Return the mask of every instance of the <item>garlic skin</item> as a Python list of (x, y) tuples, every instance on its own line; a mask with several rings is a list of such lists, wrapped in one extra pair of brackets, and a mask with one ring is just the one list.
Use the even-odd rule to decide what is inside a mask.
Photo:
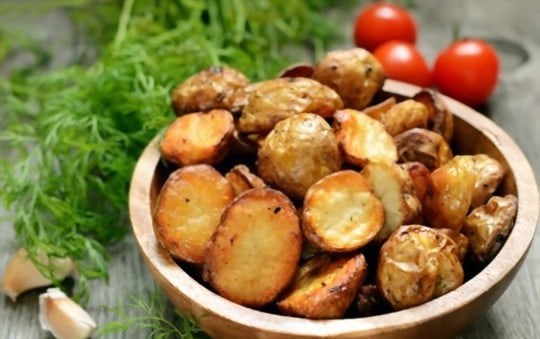
[[(6, 266), (3, 278), (2, 287), (3, 292), (15, 303), (17, 297), (22, 293), (30, 289), (52, 285), (52, 281), (42, 275), (32, 261), (28, 257), (28, 253), (23, 247), (13, 255)], [(72, 276), (76, 270), (73, 261), (69, 258), (60, 258), (51, 260), (54, 267), (54, 275), (57, 279), (61, 280), (68, 276)], [(39, 255), (38, 260), (45, 265), (49, 265), (49, 259), (44, 255)]]
[(82, 307), (67, 296), (59, 288), (49, 288), (46, 293), (39, 295), (39, 321), (42, 329), (50, 331), (57, 339), (80, 339), (89, 338), (95, 331), (97, 327), (96, 323), (93, 319)]

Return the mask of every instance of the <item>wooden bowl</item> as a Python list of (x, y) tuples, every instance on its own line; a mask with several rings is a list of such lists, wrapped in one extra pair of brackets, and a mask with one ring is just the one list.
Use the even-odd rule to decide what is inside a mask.
[[(202, 285), (181, 268), (158, 243), (153, 231), (151, 211), (167, 173), (161, 165), (157, 137), (147, 146), (137, 164), (132, 179), (129, 204), (132, 227), (141, 254), (153, 276), (179, 311), (194, 318), (203, 330), (214, 338), (307, 338), (320, 337), (343, 338), (411, 338), (454, 337), (472, 320), (491, 306), (501, 295), (513, 279), (525, 258), (534, 235), (539, 213), (539, 198), (534, 175), (529, 163), (515, 142), (499, 127), (489, 119), (457, 101), (442, 96), (455, 116), (455, 136), (454, 149), (459, 153), (486, 153), (502, 162), (509, 170), (499, 189), (499, 194), (512, 193), (518, 196), (519, 202), (515, 225), (506, 242), (496, 257), (479, 273), (456, 290), (427, 303), (402, 311), (362, 318), (318, 321), (266, 313), (241, 306), (221, 297)], [(383, 91), (401, 96), (410, 97), (421, 89), (417, 87), (395, 81), (387, 80)]]

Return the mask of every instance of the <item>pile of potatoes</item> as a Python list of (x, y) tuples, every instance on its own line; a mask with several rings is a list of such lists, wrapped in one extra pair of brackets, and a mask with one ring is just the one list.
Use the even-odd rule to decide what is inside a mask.
[(172, 257), (200, 268), (202, 281), (217, 293), (234, 302), (254, 308), (277, 309), (283, 314), (318, 319), (365, 316), (419, 305), (455, 289), (463, 283), (466, 265), (484, 265), (495, 256), (511, 229), (517, 210), (517, 197), (493, 195), (505, 174), (505, 167), (487, 154), (455, 155), (450, 147), (453, 134), (453, 117), (436, 92), (425, 89), (408, 99), (389, 97), (375, 101), (386, 78), (382, 67), (368, 51), (357, 49), (330, 51), (314, 65), (292, 68), (278, 78), (252, 83), (239, 71), (225, 67), (213, 67), (194, 75), (178, 86), (172, 94), (173, 107), (178, 116), (165, 131), (160, 144), (162, 158), (174, 167), (159, 194), (153, 214), (154, 228), (158, 240)]

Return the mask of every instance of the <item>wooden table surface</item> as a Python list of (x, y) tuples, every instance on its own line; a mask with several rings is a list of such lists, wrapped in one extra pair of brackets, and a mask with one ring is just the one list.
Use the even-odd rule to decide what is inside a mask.
[[(452, 39), (452, 23), (460, 24), (462, 36), (478, 36), (486, 38), (504, 38), (518, 42), (528, 52), (528, 58), (523, 64), (515, 66), (514, 59), (504, 67), (497, 90), (486, 106), (480, 109), (510, 134), (521, 147), (534, 169), (538, 186), (540, 175), (540, 54), (540, 21), (536, 18), (540, 10), (540, 0), (509, 1), (505, 0), (445, 1), (418, 0), (414, 13), (419, 25), (419, 46), (431, 64), (439, 50)], [(536, 236), (524, 265), (509, 288), (494, 306), (478, 319), (472, 321), (458, 338), (506, 338), (510, 339), (527, 338), (540, 338), (540, 238)], [(114, 315), (104, 310), (103, 305), (112, 306), (129, 301), (129, 295), (153, 287), (153, 282), (142, 261), (130, 236), (111, 250), (110, 281), (108, 285), (100, 281), (92, 281), (92, 298), (87, 309), (100, 325), (114, 319)], [(0, 13), (0, 27), (16, 27), (25, 29), (57, 50), (52, 59), (53, 65), (60, 66), (67, 63), (76, 52), (69, 29), (57, 29), (70, 26), (62, 12), (56, 11), (33, 18), (31, 23), (15, 18), (7, 18)], [(32, 291), (21, 296), (16, 304), (5, 297), (0, 297), (0, 338), (49, 338), (47, 334), (40, 330), (38, 322), (38, 291)], [(7, 213), (0, 208), (0, 275), (13, 252), (17, 249), (11, 224), (3, 219)], [(138, 331), (129, 331), (110, 338), (145, 338), (148, 334)], [(7, 156), (9, 150), (0, 149), (0, 156)], [(351, 22), (351, 12), (347, 18), (339, 18), (347, 22)], [(346, 34), (350, 36), (348, 24), (344, 28)], [(0, 74), (8, 67), (4, 65), (0, 69)], [(8, 59), (8, 63), (20, 62)], [(535, 189), (535, 183), (531, 183), (531, 189)]]

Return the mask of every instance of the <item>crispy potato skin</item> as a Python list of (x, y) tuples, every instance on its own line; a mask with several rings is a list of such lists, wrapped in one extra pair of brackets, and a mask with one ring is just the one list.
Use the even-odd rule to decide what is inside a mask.
[(431, 173), (429, 169), (423, 164), (419, 162), (405, 162), (398, 165), (407, 171), (408, 171), (410, 177), (411, 177), (414, 188), (416, 195), (422, 206), (424, 205), (427, 188), (431, 179), (430, 175)]
[(377, 283), (382, 295), (396, 311), (421, 304), (457, 288), (463, 283), (464, 276), (463, 269), (457, 254), (458, 250), (455, 242), (442, 232), (422, 225), (407, 225), (399, 228), (381, 247), (377, 270)]
[(314, 79), (332, 88), (340, 95), (343, 100), (345, 107), (360, 110), (368, 106), (376, 93), (382, 88), (385, 78), (385, 74), (382, 66), (374, 56), (366, 50), (361, 48), (356, 48), (345, 50), (338, 50), (327, 53), (323, 58), (318, 61), (314, 67), (313, 79)]
[(371, 116), (368, 110), (367, 114), (382, 123), (386, 130), (391, 136), (395, 136), (412, 128), (426, 128), (428, 121), (428, 111), (425, 105), (412, 99), (410, 99), (397, 103), (384, 112), (377, 112)]
[(370, 163), (360, 172), (373, 189), (376, 197), (382, 202), (384, 209), (384, 223), (374, 240), (380, 243), (388, 238), (392, 232), (402, 225), (414, 223), (421, 221), (422, 206), (416, 195), (415, 189), (409, 173), (398, 165), (393, 163)]
[(445, 228), (440, 228), (435, 230), (443, 233), (452, 239), (455, 243), (457, 247), (457, 251), (458, 257), (462, 263), (464, 261), (468, 250), (469, 244), (469, 239), (462, 233), (451, 229)]
[(381, 115), (388, 111), (388, 110), (398, 103), (394, 96), (392, 96), (377, 104), (373, 105), (371, 105), (361, 110), (363, 111), (361, 112), (377, 120), (380, 120)]
[(158, 197), (156, 206), (153, 212), (154, 229), (157, 239), (168, 251), (173, 257), (193, 263), (202, 263), (205, 257), (208, 244), (215, 229), (219, 223), (222, 213), (234, 197), (232, 188), (222, 175), (209, 165), (202, 164), (183, 167), (172, 173), (165, 183)]
[(243, 164), (240, 164), (235, 166), (230, 170), (226, 173), (225, 177), (230, 184), (236, 196), (243, 192), (249, 189), (256, 188), (262, 188), (267, 187), (263, 180), (256, 175), (251, 172), (247, 166)]
[(503, 197), (497, 196), (492, 196), (487, 203), (476, 208), (467, 216), (462, 232), (469, 240), (470, 244), (469, 248), (470, 258), (475, 262), (486, 263), (493, 259), (500, 249), (512, 228), (517, 211), (517, 198), (512, 195), (507, 195)]
[(502, 180), (505, 174), (505, 169), (501, 163), (495, 159), (485, 154), (477, 154), (473, 156), (475, 161), (476, 173), (475, 187), (471, 203), (471, 210), (485, 203), (493, 194)]
[(358, 293), (367, 273), (367, 265), (363, 254), (350, 255), (333, 259), (327, 254), (322, 254), (309, 260), (300, 267), (294, 281), (285, 293), (282, 299), (278, 301), (277, 306), (284, 314), (315, 319), (324, 319), (341, 318)]
[(424, 89), (413, 96), (413, 100), (424, 104), (428, 110), (429, 114), (428, 123), (428, 128), (433, 131), (442, 135), (449, 144), (453, 137), (454, 124), (454, 120), (453, 116), (442, 99), (437, 92), (429, 89)]
[(234, 69), (227, 67), (221, 67), (215, 66), (197, 73), (186, 80), (174, 89), (172, 96), (172, 105), (177, 115), (193, 112), (205, 111), (213, 109), (221, 109), (234, 110), (237, 91), (249, 85), (249, 81), (245, 75)]
[(203, 279), (207, 282), (222, 296), (238, 304), (254, 307), (260, 307), (274, 300), (293, 278), (296, 271), (302, 248), (302, 235), (295, 207), (283, 193), (269, 188), (247, 190), (236, 198), (226, 209), (209, 245), (203, 269)]
[(310, 186), (323, 177), (340, 169), (341, 165), (341, 158), (336, 139), (331, 128), (325, 120), (318, 115), (309, 113), (300, 113), (292, 116), (278, 123), (262, 142), (258, 152), (258, 174), (268, 184), (274, 185), (288, 195), (296, 199), (302, 199)]
[(219, 163), (227, 154), (233, 137), (234, 127), (233, 117), (230, 112), (220, 109), (216, 109), (206, 113), (189, 113), (177, 118), (166, 130), (160, 145), (160, 151), (163, 158), (172, 163), (182, 166), (202, 163), (213, 164)]
[(399, 134), (394, 137), (394, 141), (396, 145), (398, 154), (398, 161), (400, 162), (415, 161), (420, 162), (426, 166), (429, 170), (434, 170), (452, 159), (453, 155), (451, 148), (443, 137), (439, 134), (423, 128), (413, 128)]
[(461, 230), (467, 214), (469, 210), (473, 195), (476, 175), (476, 170), (473, 156), (456, 156), (451, 160), (431, 173), (431, 179), (428, 186), (423, 208), (425, 221), (433, 227), (440, 228), (449, 228), (457, 231)]
[(306, 238), (317, 246), (324, 250), (332, 252), (348, 252), (358, 249), (370, 242), (377, 234), (383, 225), (384, 219), (383, 205), (373, 193), (370, 186), (361, 174), (352, 170), (343, 170), (329, 175), (323, 178), (310, 187), (306, 194), (303, 212), (302, 225)]
[(244, 108), (238, 122), (238, 128), (241, 133), (267, 133), (274, 127), (276, 123), (295, 114), (302, 113), (314, 113), (326, 118), (331, 117), (336, 110), (343, 108), (343, 102), (337, 93), (332, 89), (312, 79), (299, 77), (295, 78), (281, 78), (264, 81), (260, 83), (254, 91), (250, 93), (247, 100), (247, 104)]
[(333, 125), (337, 141), (344, 159), (348, 163), (362, 167), (366, 165), (370, 162), (384, 162), (393, 163), (397, 161), (397, 150), (392, 138), (386, 131), (380, 122), (358, 111), (350, 109), (338, 110), (334, 115), (334, 120)]

